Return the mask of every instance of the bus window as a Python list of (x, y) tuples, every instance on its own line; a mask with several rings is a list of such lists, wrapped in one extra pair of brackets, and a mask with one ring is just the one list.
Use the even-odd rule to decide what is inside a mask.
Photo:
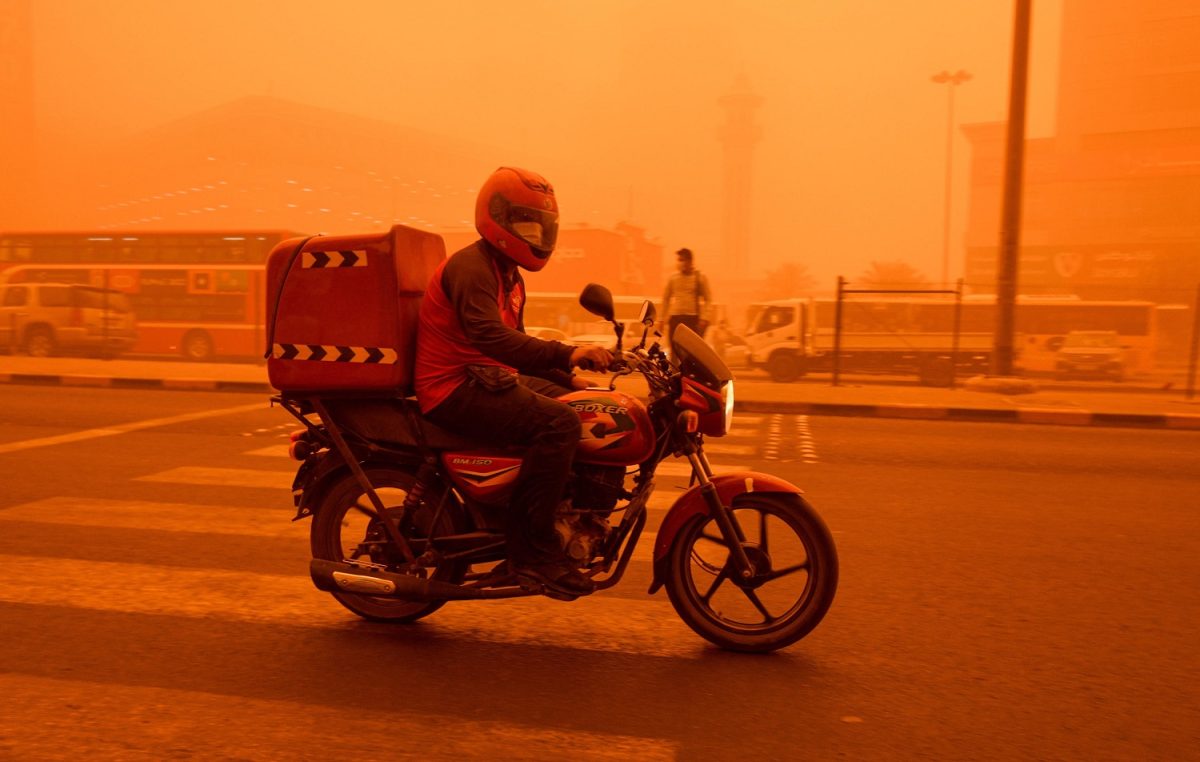
[(118, 291), (76, 286), (73, 290), (75, 298), (75, 305), (82, 308), (108, 310), (121, 313), (129, 313), (132, 309), (130, 302), (126, 295)]

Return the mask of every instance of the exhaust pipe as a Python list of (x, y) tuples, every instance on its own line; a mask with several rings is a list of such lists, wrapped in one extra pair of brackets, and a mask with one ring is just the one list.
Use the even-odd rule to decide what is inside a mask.
[(332, 593), (343, 592), (388, 597), (417, 601), (493, 598), (483, 590), (446, 582), (393, 573), (345, 562), (312, 559), (310, 563), (310, 575), (317, 589)]

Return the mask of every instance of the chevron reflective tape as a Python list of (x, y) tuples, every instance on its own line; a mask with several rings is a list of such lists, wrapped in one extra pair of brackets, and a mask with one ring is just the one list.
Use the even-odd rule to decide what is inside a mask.
[(304, 252), (302, 260), (302, 268), (325, 268), (332, 269), (339, 268), (362, 267), (367, 266), (367, 252), (363, 250), (339, 250), (335, 251), (324, 251)]
[(374, 364), (395, 364), (398, 359), (396, 350), (388, 348), (326, 345), (292, 344), (277, 343), (273, 347), (272, 358), (283, 360), (299, 360), (329, 362)]

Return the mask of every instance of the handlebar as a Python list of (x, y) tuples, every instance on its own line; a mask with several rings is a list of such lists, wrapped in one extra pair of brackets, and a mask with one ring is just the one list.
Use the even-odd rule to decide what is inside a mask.
[(640, 347), (632, 350), (626, 349), (618, 353), (614, 351), (612, 360), (603, 370), (580, 366), (584, 370), (592, 372), (612, 373), (610, 384), (614, 386), (618, 377), (638, 372), (643, 373), (652, 387), (664, 388), (672, 369), (660, 365), (663, 359), (656, 343), (649, 351)]

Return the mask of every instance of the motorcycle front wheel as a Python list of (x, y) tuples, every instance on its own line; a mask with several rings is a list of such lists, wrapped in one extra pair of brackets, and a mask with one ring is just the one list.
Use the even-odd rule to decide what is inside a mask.
[(746, 652), (767, 652), (788, 646), (808, 634), (821, 621), (833, 601), (838, 579), (837, 553), (830, 532), (815, 510), (799, 495), (758, 495), (753, 493), (737, 498), (731, 511), (747, 537), (742, 544), (752, 565), (752, 576), (746, 580), (736, 571), (734, 558), (713, 517), (699, 515), (682, 528), (669, 551), (669, 572), (665, 585), (670, 601), (683, 621), (699, 635), (725, 649)]
[[(331, 487), (315, 514), (311, 530), (311, 552), (315, 558), (334, 561), (358, 561), (381, 564), (394, 573), (407, 573), (398, 567), (403, 560), (399, 552), (384, 542), (384, 529), (369, 497), (352, 474), (348, 474)], [(392, 597), (336, 592), (331, 594), (342, 605), (359, 616), (372, 621), (395, 623), (413, 622), (431, 614), (444, 605), (445, 601), (411, 601)], [(443, 510), (436, 528), (432, 526), (437, 506), (423, 500), (413, 515), (403, 520), (402, 532), (410, 542), (435, 535), (451, 535), (463, 530), (455, 526), (462, 514), (456, 502)], [(399, 508), (415, 482), (415, 474), (394, 468), (367, 468), (366, 475), (386, 508)], [(461, 582), (467, 570), (467, 564), (442, 560), (419, 571), (416, 576), (454, 583)], [(438, 495), (430, 497), (430, 501), (440, 499)], [(456, 501), (451, 494), (446, 500)]]

